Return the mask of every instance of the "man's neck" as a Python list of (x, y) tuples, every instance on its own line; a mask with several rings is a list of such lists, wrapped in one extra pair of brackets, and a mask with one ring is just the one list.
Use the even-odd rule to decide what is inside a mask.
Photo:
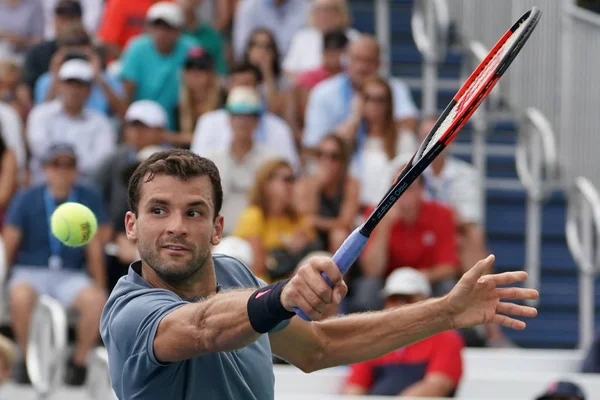
[(155, 272), (146, 262), (142, 260), (141, 274), (144, 279), (154, 287), (159, 288), (166, 289), (173, 292), (183, 299), (195, 299), (199, 297), (205, 298), (215, 293), (217, 289), (217, 284), (213, 261), (210, 255), (205, 264), (196, 274), (189, 278), (187, 282), (174, 285), (164, 281)]
[(404, 223), (408, 225), (413, 225), (417, 220), (419, 216), (421, 207), (420, 203), (419, 206), (410, 210), (405, 210), (401, 213), (400, 220)]
[(234, 140), (231, 145), (231, 154), (236, 161), (240, 161), (252, 150), (253, 144), (253, 140)]
[(433, 161), (431, 165), (431, 168), (433, 175), (437, 177), (440, 176), (444, 168), (445, 164), (445, 158), (442, 156)]
[(48, 185), (48, 190), (53, 199), (66, 199), (69, 195), (70, 191), (70, 187), (61, 187)]
[(68, 115), (72, 117), (78, 117), (82, 114), (84, 107), (84, 105), (78, 106), (70, 106), (66, 104), (64, 104), (64, 112)]

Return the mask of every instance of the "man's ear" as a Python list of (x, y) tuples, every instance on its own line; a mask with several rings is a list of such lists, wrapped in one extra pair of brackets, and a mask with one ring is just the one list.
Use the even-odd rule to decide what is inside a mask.
[(214, 247), (215, 246), (219, 244), (222, 238), (223, 231), (224, 225), (224, 216), (220, 215), (216, 217), (211, 238), (211, 243)]
[(129, 240), (137, 241), (136, 228), (136, 216), (133, 212), (129, 211), (128, 211), (125, 216), (125, 223), (126, 235)]

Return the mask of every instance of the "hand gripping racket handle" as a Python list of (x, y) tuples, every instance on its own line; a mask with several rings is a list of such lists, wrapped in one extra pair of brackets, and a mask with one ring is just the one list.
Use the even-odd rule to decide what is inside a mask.
[[(343, 276), (354, 263), (366, 245), (368, 238), (360, 232), (361, 227), (358, 227), (348, 236), (340, 247), (333, 256), (332, 259), (338, 267), (342, 275)], [(298, 316), (307, 321), (311, 321), (309, 317), (300, 309), (298, 307), (294, 307), (294, 311)], [(321, 275), (330, 287), (332, 288), (335, 286), (323, 271)]]

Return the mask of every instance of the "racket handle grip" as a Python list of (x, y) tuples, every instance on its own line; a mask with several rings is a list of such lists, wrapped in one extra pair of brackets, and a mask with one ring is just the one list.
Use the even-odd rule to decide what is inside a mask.
[[(369, 238), (365, 236), (360, 232), (361, 227), (358, 227), (348, 236), (340, 247), (333, 256), (332, 259), (338, 267), (342, 275), (343, 276), (355, 262), (364, 248)], [(300, 309), (298, 307), (294, 307), (294, 311), (298, 316), (307, 321), (311, 321), (309, 317)], [(326, 274), (322, 271), (321, 275), (330, 287), (333, 289), (334, 285)]]

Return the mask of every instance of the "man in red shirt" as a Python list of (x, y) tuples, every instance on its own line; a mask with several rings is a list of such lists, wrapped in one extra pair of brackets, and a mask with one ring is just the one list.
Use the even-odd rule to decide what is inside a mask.
[(160, 1), (165, 1), (169, 2), (173, 0), (108, 0), (106, 4), (104, 13), (98, 33), (98, 37), (106, 46), (109, 59), (117, 59), (126, 46), (130, 39), (144, 32), (147, 12), (152, 5)]
[[(456, 331), (446, 331), (392, 352), (376, 359), (352, 365), (344, 390), (344, 394), (361, 395), (367, 394), (385, 396), (434, 397), (453, 397), (462, 375), (462, 364), (461, 351), (464, 346), (462, 338)], [(388, 278), (383, 293), (386, 297), (386, 308), (396, 307), (424, 300), (431, 296), (431, 288), (427, 279), (422, 273), (412, 268), (406, 267), (394, 270)]]
[[(419, 270), (425, 275), (432, 286), (435, 295), (445, 294), (454, 284), (457, 272), (458, 260), (456, 236), (456, 227), (452, 210), (438, 202), (425, 200), (423, 196), (424, 190), (422, 178), (418, 178), (403, 194), (375, 229), (360, 259), (363, 275), (367, 277), (384, 279), (395, 269), (407, 265)], [(405, 164), (405, 160), (397, 159), (393, 164), (398, 167), (391, 169), (397, 174)], [(373, 209), (369, 209), (367, 216)]]

